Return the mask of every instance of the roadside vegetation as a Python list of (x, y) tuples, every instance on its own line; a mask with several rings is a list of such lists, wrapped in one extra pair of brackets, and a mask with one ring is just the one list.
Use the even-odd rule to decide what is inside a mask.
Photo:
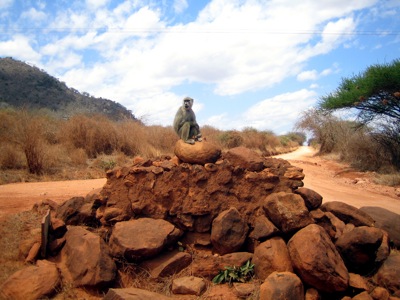
[[(105, 176), (105, 171), (119, 165), (129, 164), (136, 155), (145, 158), (153, 158), (165, 155), (173, 156), (174, 147), (178, 137), (171, 126), (147, 126), (136, 120), (129, 119), (120, 121), (111, 120), (105, 116), (97, 115), (77, 114), (67, 119), (63, 119), (47, 110), (8, 109), (0, 109), (0, 184), (15, 182), (101, 178)], [(265, 156), (291, 151), (307, 140), (304, 134), (295, 132), (282, 136), (278, 136), (271, 132), (247, 128), (241, 131), (224, 131), (208, 126), (202, 126), (202, 133), (206, 140), (217, 144), (224, 150), (234, 147), (243, 146), (253, 149)]]
[[(394, 185), (400, 185), (400, 64), (400, 60), (396, 60), (389, 64), (370, 66), (363, 72), (350, 78), (344, 78), (337, 89), (326, 96), (321, 98), (318, 107), (304, 112), (297, 123), (297, 129), (311, 133), (312, 138), (309, 143), (318, 147), (320, 155), (335, 154), (340, 160), (350, 164), (354, 168), (363, 171), (373, 171), (379, 173), (377, 181), (382, 184)], [(347, 113), (347, 118), (338, 117), (338, 113)]]

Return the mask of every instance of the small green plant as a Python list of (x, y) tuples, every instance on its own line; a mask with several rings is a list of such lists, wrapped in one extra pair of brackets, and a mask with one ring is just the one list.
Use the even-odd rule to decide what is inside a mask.
[(215, 284), (225, 283), (226, 282), (230, 284), (233, 282), (245, 282), (249, 280), (253, 277), (254, 273), (254, 264), (252, 264), (249, 259), (243, 266), (239, 267), (235, 266), (231, 267), (232, 266), (226, 266), (224, 270), (220, 270), (218, 274), (213, 278), (212, 282)]
[(100, 163), (100, 167), (106, 171), (111, 170), (118, 164), (113, 160), (111, 160), (105, 161), (107, 160), (102, 160)]

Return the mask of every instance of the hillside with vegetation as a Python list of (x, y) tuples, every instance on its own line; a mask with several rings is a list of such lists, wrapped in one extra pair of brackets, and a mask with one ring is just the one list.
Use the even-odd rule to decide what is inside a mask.
[(120, 104), (111, 100), (93, 97), (85, 92), (81, 93), (76, 89), (67, 87), (66, 84), (51, 76), (44, 71), (36, 67), (20, 61), (8, 57), (6, 58), (0, 58), (0, 107), (5, 107), (10, 106), (16, 108), (41, 109), (45, 108), (60, 115), (61, 117), (66, 118), (78, 113), (93, 114), (100, 114), (114, 120), (131, 119), (135, 119), (134, 114), (130, 111)]

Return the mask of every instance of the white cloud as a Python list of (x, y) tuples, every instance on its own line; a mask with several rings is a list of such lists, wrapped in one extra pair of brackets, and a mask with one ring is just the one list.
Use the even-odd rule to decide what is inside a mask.
[(0, 9), (4, 9), (10, 7), (13, 3), (15, 1), (11, 0), (0, 0)]
[(106, 0), (86, 0), (87, 7), (90, 9), (95, 9), (101, 7), (105, 5), (110, 1)]
[(304, 89), (294, 92), (281, 94), (276, 96), (259, 102), (248, 109), (243, 115), (242, 128), (249, 126), (261, 130), (267, 129), (272, 130), (276, 133), (281, 134), (285, 131), (291, 130), (291, 128), (286, 128), (287, 124), (293, 123), (297, 119), (301, 112), (315, 104), (317, 95), (315, 91)]
[(35, 64), (40, 64), (40, 60), (41, 56), (32, 48), (30, 44), (30, 40), (26, 37), (21, 35), (16, 35), (11, 39), (4, 42), (0, 41), (0, 57), (3, 56), (18, 57), (22, 57), (29, 62)]
[(42, 11), (39, 11), (34, 8), (31, 8), (27, 11), (26, 11), (21, 14), (21, 18), (25, 18), (35, 22), (40, 22), (46, 19), (47, 18), (46, 14)]
[(175, 13), (179, 14), (181, 13), (188, 8), (188, 5), (187, 0), (174, 0), (173, 8), (174, 8)]
[(297, 76), (297, 80), (301, 81), (312, 80), (316, 80), (318, 75), (318, 72), (315, 70), (311, 70), (309, 71), (304, 71), (298, 74)]
[(314, 81), (321, 77), (326, 76), (327, 76), (333, 72), (334, 71), (330, 68), (326, 69), (325, 69), (319, 73), (316, 69), (300, 72), (297, 76), (297, 80), (300, 81), (314, 80)]

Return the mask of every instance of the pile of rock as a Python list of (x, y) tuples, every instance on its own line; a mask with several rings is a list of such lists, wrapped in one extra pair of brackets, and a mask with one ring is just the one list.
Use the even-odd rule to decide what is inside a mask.
[[(92, 192), (85, 198), (76, 196), (52, 210), (52, 223), (66, 226), (63, 236), (59, 238), (63, 246), (59, 253), (50, 251), (50, 256), (12, 275), (1, 287), (1, 293), (6, 298), (36, 299), (56, 292), (62, 280), (75, 286), (94, 287), (107, 291), (105, 299), (169, 299), (185, 295), (185, 299), (220, 299), (244, 299), (258, 294), (260, 299), (386, 299), (400, 297), (400, 255), (390, 255), (390, 238), (387, 232), (374, 226), (374, 220), (365, 212), (340, 202), (322, 203), (322, 195), (303, 187), (303, 171), (280, 159), (264, 158), (246, 148), (234, 148), (219, 156), (211, 146), (210, 156), (202, 154), (203, 160), (188, 164), (185, 151), (177, 152), (179, 158), (162, 158), (155, 160), (135, 159), (134, 164), (107, 172), (107, 183), (101, 190)], [(116, 286), (118, 269), (124, 262), (133, 263), (148, 271), (151, 278), (158, 279), (175, 274), (173, 282), (168, 296), (136, 288)], [(258, 282), (213, 286), (209, 281), (225, 266), (241, 266), (249, 259), (255, 264), (255, 272)], [(24, 293), (16, 287), (25, 286)]]

